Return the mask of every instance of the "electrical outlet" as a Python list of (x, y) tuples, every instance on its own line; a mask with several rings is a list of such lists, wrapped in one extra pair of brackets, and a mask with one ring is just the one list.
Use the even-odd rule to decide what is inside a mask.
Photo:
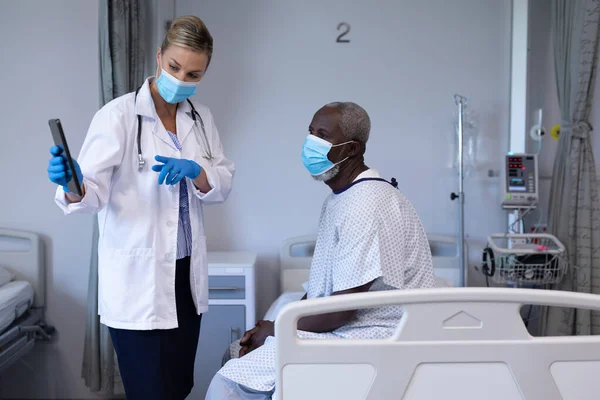
[(525, 238), (515, 238), (511, 239), (512, 246), (517, 245), (523, 245), (527, 244), (527, 242)]

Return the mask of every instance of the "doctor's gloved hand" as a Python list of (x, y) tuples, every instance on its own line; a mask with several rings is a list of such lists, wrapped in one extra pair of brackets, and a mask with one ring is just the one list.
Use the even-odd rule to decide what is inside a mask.
[[(51, 146), (50, 151), (52, 156), (49, 161), (48, 168), (48, 176), (51, 182), (63, 186), (64, 191), (68, 193), (69, 192), (67, 185), (72, 179), (72, 174), (68, 165), (66, 157), (62, 148), (57, 146)], [(73, 161), (75, 171), (80, 182), (82, 182), (83, 178), (80, 167), (75, 158)]]
[(180, 182), (185, 176), (193, 180), (199, 175), (202, 169), (197, 163), (191, 160), (172, 158), (156, 155), (155, 160), (163, 164), (153, 165), (152, 170), (156, 172), (160, 172), (158, 179), (158, 184), (174, 185)]

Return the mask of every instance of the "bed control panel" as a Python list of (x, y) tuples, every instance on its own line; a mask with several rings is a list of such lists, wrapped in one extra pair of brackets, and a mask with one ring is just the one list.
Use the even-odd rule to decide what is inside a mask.
[(503, 208), (524, 208), (535, 207), (539, 199), (538, 186), (537, 154), (510, 154), (505, 156), (505, 170), (504, 191)]

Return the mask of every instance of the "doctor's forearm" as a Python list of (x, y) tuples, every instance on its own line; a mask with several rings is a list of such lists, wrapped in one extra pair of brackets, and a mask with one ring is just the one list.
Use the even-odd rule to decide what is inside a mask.
[(65, 196), (68, 202), (71, 203), (77, 203), (81, 201), (85, 195), (85, 186), (83, 183), (81, 187), (83, 196), (81, 196), (71, 193), (65, 192)]
[(194, 184), (199, 191), (203, 193), (207, 193), (212, 189), (208, 181), (208, 179), (206, 173), (204, 169), (202, 169), (200, 173), (193, 181)]

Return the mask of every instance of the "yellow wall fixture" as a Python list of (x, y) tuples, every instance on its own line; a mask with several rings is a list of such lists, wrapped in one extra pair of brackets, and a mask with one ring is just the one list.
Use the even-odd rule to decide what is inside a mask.
[(554, 125), (551, 130), (551, 136), (554, 140), (558, 140), (559, 139), (560, 131), (560, 124), (556, 124), (558, 125)]

